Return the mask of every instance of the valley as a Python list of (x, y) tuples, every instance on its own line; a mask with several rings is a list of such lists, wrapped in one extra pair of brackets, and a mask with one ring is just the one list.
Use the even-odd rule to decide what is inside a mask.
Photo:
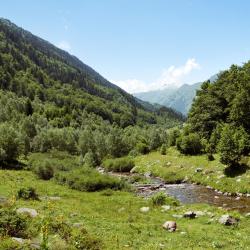
[(250, 191), (250, 61), (240, 66), (234, 65), (207, 81), (193, 85), (184, 85), (170, 97), (167, 90), (158, 92), (163, 101), (151, 104), (139, 95), (135, 97), (107, 80), (90, 67), (71, 54), (36, 36), (6, 19), (0, 18), (0, 25), (0, 250), (66, 250), (87, 249), (91, 250), (136, 249), (249, 249)]

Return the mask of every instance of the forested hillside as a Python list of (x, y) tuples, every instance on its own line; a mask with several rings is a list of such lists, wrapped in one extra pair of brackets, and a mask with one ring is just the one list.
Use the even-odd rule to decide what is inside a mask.
[[(55, 125), (61, 127), (69, 125), (69, 121), (65, 120), (65, 116), (71, 115), (72, 111), (79, 113), (84, 109), (89, 113), (94, 113), (111, 123), (115, 123), (122, 127), (130, 125), (145, 123), (157, 123), (159, 117), (155, 114), (148, 112), (131, 96), (116, 86), (109, 82), (88, 66), (83, 63), (73, 56), (57, 48), (51, 44), (16, 26), (7, 20), (1, 18), (0, 23), (0, 65), (1, 89), (8, 90), (14, 92), (19, 96), (23, 96), (27, 97), (32, 101), (37, 98), (43, 102), (47, 102), (50, 107), (49, 113), (47, 117), (49, 120), (57, 118)], [(169, 120), (169, 124), (173, 121), (179, 119), (178, 114), (175, 114), (172, 110), (168, 110), (165, 115)]]
[(182, 133), (176, 141), (177, 146), (181, 152), (189, 154), (198, 154), (202, 152), (206, 152), (210, 160), (213, 160), (212, 153), (220, 153), (221, 162), (232, 167), (238, 165), (242, 157), (249, 154), (250, 150), (250, 61), (241, 66), (232, 65), (230, 69), (219, 74), (218, 79), (214, 82), (207, 81), (202, 84), (201, 89), (197, 91), (197, 94), (189, 113), (187, 123)]
[(136, 147), (140, 150), (145, 147), (149, 150), (159, 147), (162, 142), (159, 138), (163, 136), (164, 129), (181, 123), (184, 119), (181, 115), (168, 108), (156, 108), (143, 102), (139, 103), (135, 98), (106, 80), (91, 68), (80, 61), (75, 57), (45, 41), (18, 27), (7, 20), (0, 18), (0, 132), (1, 136), (0, 143), (0, 160), (14, 160), (22, 153), (27, 154), (31, 151), (38, 151), (45, 152), (51, 149), (65, 150), (71, 153), (81, 153), (83, 157), (88, 152), (95, 155), (95, 161), (99, 163), (105, 155), (121, 156), (127, 154)]

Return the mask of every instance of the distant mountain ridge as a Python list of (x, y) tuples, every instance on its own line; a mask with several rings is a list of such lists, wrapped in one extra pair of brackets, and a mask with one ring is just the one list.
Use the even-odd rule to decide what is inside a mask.
[[(184, 84), (178, 88), (166, 88), (161, 90), (157, 90), (145, 92), (138, 93), (132, 94), (136, 97), (144, 101), (146, 101), (152, 104), (159, 104), (173, 109), (177, 111), (182, 113), (183, 115), (187, 115), (187, 114), (190, 109), (197, 90), (199, 89), (202, 84), (202, 82), (198, 82), (190, 85), (188, 84)], [(212, 82), (213, 82), (217, 79), (217, 75), (214, 75), (208, 79)]]

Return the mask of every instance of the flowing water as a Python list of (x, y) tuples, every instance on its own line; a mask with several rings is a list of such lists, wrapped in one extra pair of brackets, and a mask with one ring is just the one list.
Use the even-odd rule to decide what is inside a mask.
[[(217, 206), (229, 210), (237, 210), (242, 213), (246, 213), (250, 212), (250, 197), (240, 196), (242, 197), (236, 196), (238, 197), (224, 195), (220, 192), (218, 192), (210, 188), (200, 185), (184, 183), (182, 184), (167, 184), (159, 178), (151, 177), (146, 177), (150, 180), (150, 184), (134, 184), (136, 191), (136, 193), (144, 197), (149, 197), (155, 193), (160, 191), (164, 192), (169, 195), (174, 197), (182, 203), (184, 204), (203, 203)], [(133, 174), (114, 174), (112, 175), (124, 176), (130, 178)]]

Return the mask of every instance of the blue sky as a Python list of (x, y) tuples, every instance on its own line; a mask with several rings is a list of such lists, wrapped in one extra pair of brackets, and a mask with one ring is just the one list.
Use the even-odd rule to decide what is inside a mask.
[(96, 70), (106, 78), (122, 87), (129, 92), (145, 91), (170, 86), (178, 86), (184, 83), (193, 83), (204, 80), (221, 70), (228, 68), (232, 64), (241, 64), (250, 59), (250, 1), (246, 0), (34, 0), (10, 0), (1, 2), (0, 16), (8, 19), (20, 26), (64, 49), (75, 55)]

